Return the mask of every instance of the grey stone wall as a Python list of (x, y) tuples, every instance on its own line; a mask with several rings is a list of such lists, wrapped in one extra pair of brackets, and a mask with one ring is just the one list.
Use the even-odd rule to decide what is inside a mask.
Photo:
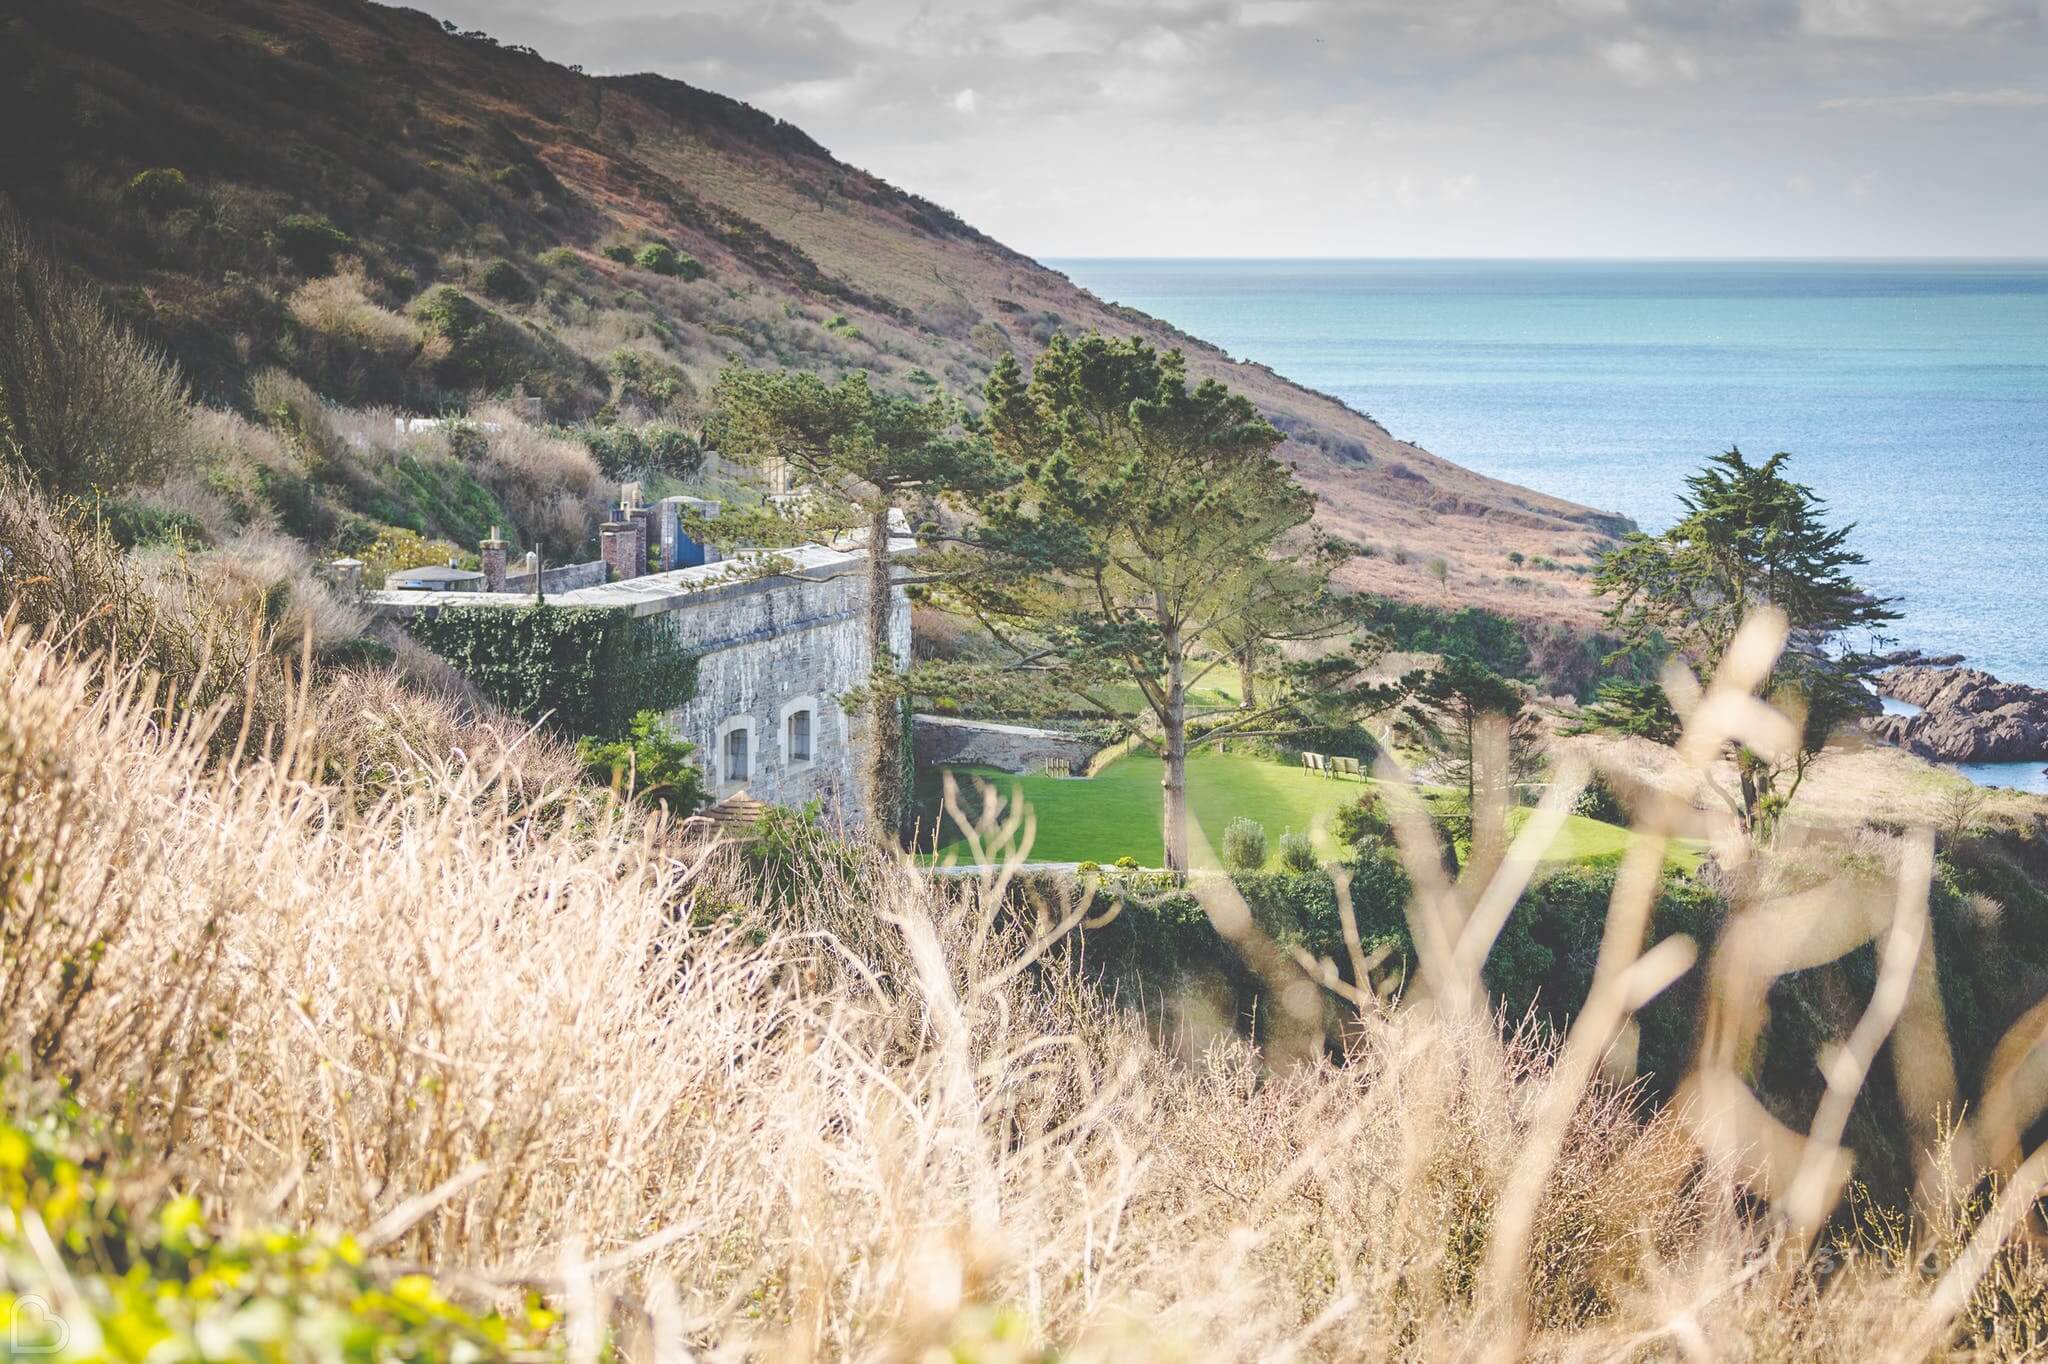
[[(697, 746), (696, 759), (706, 772), (708, 789), (719, 799), (740, 791), (767, 803), (796, 804), (821, 797), (828, 817), (856, 825), (865, 818), (857, 775), (862, 726), (841, 708), (839, 695), (867, 681), (871, 666), (864, 629), (865, 584), (854, 561), (853, 573), (820, 581), (770, 579), (722, 587), (695, 602), (661, 614), (680, 642), (698, 657), (694, 699), (668, 716), (671, 730)], [(911, 628), (908, 598), (899, 588), (891, 607), (892, 647), (900, 664), (909, 657)], [(733, 781), (726, 769), (726, 737), (735, 727), (748, 730), (750, 771), (745, 782)], [(810, 710), (812, 758), (804, 763), (789, 753), (790, 715), (798, 709)]]
[[(865, 641), (865, 553), (858, 547), (811, 545), (770, 552), (742, 551), (737, 560), (604, 583), (604, 562), (548, 571), (549, 601), (558, 607), (620, 611), (641, 619), (661, 620), (698, 662), (695, 698), (668, 714), (669, 729), (693, 745), (714, 799), (744, 792), (765, 803), (797, 804), (821, 797), (828, 817), (852, 826), (864, 820), (857, 776), (861, 734), (840, 705), (840, 696), (870, 679), (872, 662)], [(379, 617), (399, 619), (442, 605), (521, 607), (531, 603), (531, 577), (509, 578), (506, 593), (381, 592), (368, 594), (367, 603)], [(888, 613), (891, 650), (900, 666), (912, 649), (908, 596), (897, 588)], [(743, 782), (728, 772), (724, 738), (736, 729), (748, 734), (749, 769)], [(799, 711), (810, 714), (811, 757), (805, 761), (791, 751), (789, 718)], [(556, 572), (589, 573), (589, 585), (556, 587)], [(746, 559), (757, 556), (779, 576), (749, 577)], [(908, 537), (891, 541), (892, 553), (909, 549)]]
[(915, 716), (915, 744), (918, 766), (953, 765), (991, 766), (1012, 773), (1042, 772), (1048, 759), (1062, 758), (1069, 761), (1075, 774), (1084, 773), (1087, 763), (1102, 746), (1094, 741), (1055, 731), (929, 715)]
[[(602, 559), (586, 563), (543, 568), (542, 575), (544, 593), (555, 594), (602, 585), (607, 578), (607, 566)], [(534, 589), (534, 576), (529, 572), (508, 572), (503, 592), (531, 594)]]

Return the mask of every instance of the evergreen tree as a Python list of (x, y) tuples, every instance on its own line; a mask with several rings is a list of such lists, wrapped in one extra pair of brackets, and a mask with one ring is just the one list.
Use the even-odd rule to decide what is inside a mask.
[(1444, 782), (1460, 790), (1472, 840), (1472, 861), (1479, 870), (1475, 884), (1483, 884), (1506, 849), (1506, 817), (1514, 787), (1540, 771), (1541, 729), (1523, 688), (1470, 658), (1452, 655), (1419, 682), (1405, 712), (1410, 727), (1434, 755)]
[(892, 511), (910, 515), (951, 496), (984, 489), (995, 472), (984, 445), (964, 431), (959, 404), (940, 396), (923, 401), (876, 392), (863, 372), (830, 384), (812, 373), (732, 368), (723, 373), (714, 394), (715, 412), (707, 433), (722, 454), (760, 465), (779, 465), (802, 490), (797, 507), (788, 514), (751, 527), (766, 542), (832, 538), (856, 528), (865, 534), (866, 636), (874, 671), (872, 683), (848, 701), (866, 711), (866, 751), (862, 767), (865, 803), (875, 827), (898, 835), (908, 807), (901, 665), (890, 637), (890, 608), (896, 588), (930, 580), (916, 567), (917, 549), (888, 552)]
[[(1741, 626), (1753, 612), (1768, 607), (1782, 611), (1790, 622), (1791, 642), (1761, 688), (1761, 693), (1803, 721), (1801, 742), (1793, 754), (1775, 758), (1740, 747), (1733, 754), (1739, 789), (1722, 793), (1745, 829), (1767, 838), (1833, 729), (1868, 705), (1863, 681), (1878, 665), (1869, 652), (1855, 649), (1852, 631), (1876, 631), (1898, 617), (1889, 600), (1874, 597), (1850, 576), (1868, 561), (1846, 544), (1854, 524), (1832, 529), (1825, 524), (1825, 503), (1811, 488), (1786, 477), (1789, 455), (1781, 452), (1756, 465), (1732, 448), (1687, 480), (1683, 519), (1660, 536), (1633, 534), (1603, 560), (1594, 585), (1614, 601), (1606, 617), (1628, 649), (1662, 637), (1703, 679), (1711, 678)], [(1617, 708), (1617, 716), (1641, 710), (1633, 706)]]
[[(1363, 680), (1381, 650), (1376, 637), (1357, 634), (1351, 605), (1328, 590), (1329, 556), (1311, 551), (1277, 563), (1290, 541), (1304, 538), (1314, 501), (1273, 453), (1285, 438), (1247, 400), (1212, 381), (1190, 386), (1181, 354), (1094, 335), (1078, 340), (1055, 338), (1027, 379), (1013, 357), (1004, 357), (987, 383), (984, 428), (1015, 479), (979, 499), (978, 547), (992, 558), (991, 569), (949, 590), (1016, 655), (1010, 668), (1086, 706), (1157, 729), (1163, 760), (1163, 838), (1167, 867), (1184, 871), (1190, 862), (1185, 764), (1190, 752), (1232, 736), (1277, 734), (1387, 707), (1397, 693)], [(1187, 694), (1216, 669), (1238, 667), (1248, 649), (1276, 639), (1325, 639), (1352, 634), (1352, 648), (1286, 667), (1247, 706), (1191, 717)], [(1121, 707), (1103, 698), (1135, 689), (1139, 704)]]

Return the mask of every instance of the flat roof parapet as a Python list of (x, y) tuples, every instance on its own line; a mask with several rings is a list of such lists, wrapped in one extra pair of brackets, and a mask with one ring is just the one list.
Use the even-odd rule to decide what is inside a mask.
[[(546, 603), (561, 608), (624, 609), (636, 616), (654, 615), (773, 589), (792, 578), (825, 579), (865, 559), (865, 547), (842, 548), (818, 545), (806, 545), (776, 550), (747, 549), (724, 561), (546, 595)], [(378, 615), (402, 618), (440, 606), (522, 608), (534, 604), (532, 592), (428, 591), (371, 591), (365, 601)], [(912, 538), (891, 538), (891, 555), (909, 551), (916, 544)], [(775, 573), (755, 575), (765, 559), (787, 564)]]

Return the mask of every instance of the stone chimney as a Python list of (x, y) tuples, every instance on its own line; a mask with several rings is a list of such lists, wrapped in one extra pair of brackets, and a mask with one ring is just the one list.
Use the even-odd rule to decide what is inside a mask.
[(484, 577), (483, 591), (493, 593), (503, 592), (506, 588), (508, 544), (501, 536), (499, 527), (493, 526), (490, 537), (480, 544), (480, 567)]
[(621, 519), (605, 523), (600, 529), (601, 555), (608, 568), (608, 576), (615, 581), (627, 580), (643, 575), (645, 554), (641, 528), (636, 522)]
[(361, 591), (365, 562), (354, 558), (342, 558), (331, 562), (330, 567), (336, 587), (345, 596), (353, 596)]

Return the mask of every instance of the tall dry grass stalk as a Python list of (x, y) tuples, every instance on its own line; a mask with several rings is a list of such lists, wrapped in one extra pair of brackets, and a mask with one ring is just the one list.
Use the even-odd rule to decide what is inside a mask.
[[(1758, 1174), (1769, 1119), (1734, 1098), (1751, 982), (1730, 984), (1690, 1101), (1645, 1120), (1611, 1070), (1632, 1011), (1685, 964), (1683, 948), (1642, 949), (1664, 838), (1694, 816), (1659, 806), (1622, 878), (1592, 1001), (1561, 1044), (1497, 1028), (1476, 977), (1534, 845), (1507, 846), (1490, 883), (1449, 883), (1412, 820), (1421, 974), (1400, 1008), (1270, 944), (1214, 880), (1200, 883), (1213, 914), (1287, 1002), (1269, 1050), (1225, 1038), (1188, 1063), (1092, 988), (1075, 963), (1071, 928), (1099, 912), (1083, 897), (1037, 924), (1011, 911), (1010, 868), (952, 884), (878, 857), (822, 862), (770, 916), (738, 858), (691, 853), (670, 828), (564, 787), (547, 817), (489, 765), (433, 752), (371, 800), (319, 776), (319, 710), (305, 701), (280, 742), (233, 765), (208, 760), (208, 714), (161, 724), (145, 683), (14, 632), (0, 644), (0, 1041), (35, 1074), (59, 1076), (231, 1216), (354, 1229), (392, 1270), (423, 1264), (480, 1297), (536, 1286), (566, 1304), (583, 1348), (607, 1322), (632, 1358), (1021, 1359), (1054, 1345), (1065, 1359), (1721, 1358), (1864, 1360), (1874, 1339), (1903, 1349), (2010, 1352), (1985, 1304), (1993, 1290), (2038, 1329), (2042, 1280), (2008, 1245), (2044, 1170), (2030, 1159), (1976, 1223), (1930, 1209), (1923, 1244), (1808, 1255), (1807, 1168), (1836, 1169), (1832, 1118), (1793, 1142), (1789, 1182)], [(1859, 921), (1885, 943), (1881, 996), (1829, 1078), (1851, 1089), (1889, 1019), (1913, 1016), (1925, 937), (1910, 909), (1924, 860), (1910, 845), (1894, 897)], [(1734, 735), (1768, 743), (1779, 721), (1723, 686), (1688, 705), (1695, 757)], [(2032, 1113), (2031, 1051), (2000, 1065), (2002, 1116), (1975, 1139), (2009, 1160)]]

